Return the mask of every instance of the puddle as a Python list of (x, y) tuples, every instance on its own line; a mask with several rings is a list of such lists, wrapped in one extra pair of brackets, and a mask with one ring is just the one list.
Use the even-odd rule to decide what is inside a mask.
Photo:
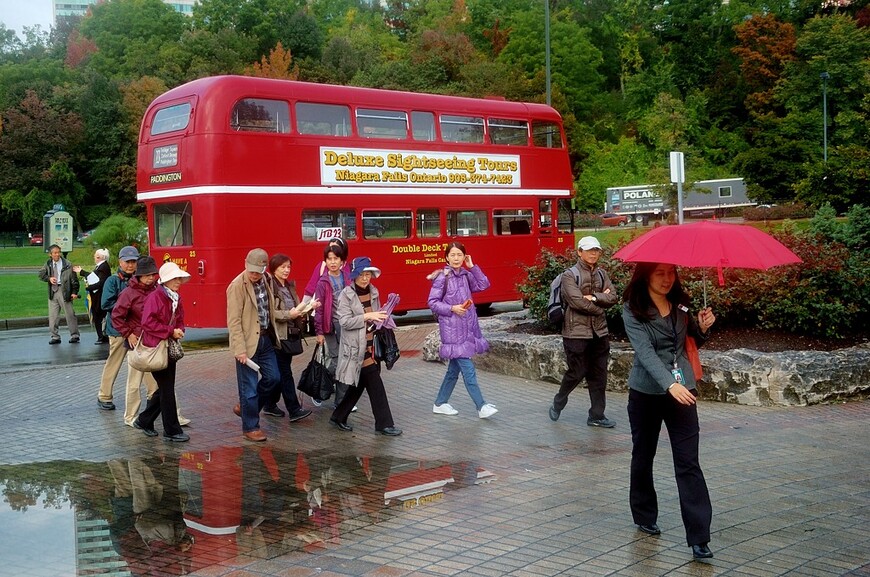
[(0, 541), (3, 545), (1, 576), (120, 575), (182, 575), (242, 556), (270, 558), (296, 551), (315, 553), (340, 545), (341, 535), (367, 528), (403, 511), (448, 498), (451, 491), (494, 481), (494, 474), (472, 462), (447, 463), (409, 460), (387, 456), (341, 456), (290, 452), (270, 447), (244, 446), (166, 456), (93, 463), (79, 461), (0, 466)]

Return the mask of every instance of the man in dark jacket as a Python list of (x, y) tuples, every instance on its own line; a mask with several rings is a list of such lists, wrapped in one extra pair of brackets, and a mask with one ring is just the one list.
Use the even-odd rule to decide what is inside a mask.
[(102, 309), (101, 303), (104, 283), (112, 274), (108, 261), (109, 253), (107, 249), (101, 248), (94, 251), (94, 261), (95, 265), (93, 271), (88, 271), (77, 265), (73, 267), (73, 271), (87, 281), (86, 290), (90, 298), (90, 307), (91, 317), (97, 336), (96, 345), (108, 344), (108, 337), (104, 333), (104, 321), (107, 313)]
[(39, 279), (48, 284), (49, 327), (51, 335), (49, 344), (53, 345), (61, 343), (58, 327), (62, 310), (64, 314), (70, 333), (70, 343), (80, 343), (80, 335), (73, 305), (73, 300), (79, 298), (79, 282), (77, 277), (74, 273), (70, 262), (61, 256), (61, 250), (58, 245), (54, 244), (49, 247), (50, 258), (39, 272)]
[[(608, 428), (614, 427), (616, 423), (605, 416), (605, 394), (609, 353), (609, 334), (604, 310), (617, 303), (618, 299), (608, 275), (597, 263), (602, 253), (600, 243), (595, 237), (587, 236), (580, 239), (578, 246), (578, 264), (563, 273), (561, 282), (562, 300), (566, 305), (562, 334), (568, 369), (562, 379), (560, 388), (549, 411), (550, 420), (556, 421), (567, 404), (569, 394), (586, 378), (591, 404), (588, 414), (587, 425)], [(579, 274), (579, 280), (575, 275), (575, 267)]]

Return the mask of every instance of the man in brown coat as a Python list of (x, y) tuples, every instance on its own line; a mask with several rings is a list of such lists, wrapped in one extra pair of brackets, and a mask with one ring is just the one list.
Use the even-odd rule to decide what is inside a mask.
[[(566, 306), (562, 335), (568, 368), (562, 379), (560, 388), (549, 410), (551, 420), (556, 421), (567, 404), (569, 394), (586, 378), (591, 403), (586, 425), (607, 428), (613, 428), (616, 423), (606, 417), (604, 413), (606, 404), (605, 395), (609, 354), (609, 334), (604, 310), (617, 303), (618, 297), (606, 272), (597, 264), (603, 250), (595, 237), (587, 236), (580, 239), (578, 246), (578, 264), (564, 272), (561, 283), (562, 301)], [(575, 277), (575, 268), (579, 273), (579, 278)]]
[(275, 316), (273, 294), (264, 276), (268, 263), (268, 255), (264, 249), (254, 248), (248, 254), (245, 261), (245, 269), (227, 287), (227, 321), (230, 349), (235, 358), (240, 403), (233, 410), (242, 420), (242, 428), (245, 439), (256, 442), (265, 441), (267, 437), (259, 428), (259, 414), (270, 394), (280, 386), (280, 375), (273, 344), (277, 338), (272, 320)]

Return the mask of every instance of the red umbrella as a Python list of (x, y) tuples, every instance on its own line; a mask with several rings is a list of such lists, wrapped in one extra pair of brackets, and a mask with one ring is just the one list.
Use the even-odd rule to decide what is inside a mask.
[[(716, 267), (720, 273), (720, 284), (725, 283), (720, 270), (725, 267), (767, 270), (775, 266), (802, 262), (800, 258), (773, 237), (751, 226), (703, 221), (695, 223), (656, 228), (631, 242), (615, 253), (614, 257), (625, 262), (642, 262), (665, 263), (688, 267)], [(706, 307), (706, 283), (704, 301)]]

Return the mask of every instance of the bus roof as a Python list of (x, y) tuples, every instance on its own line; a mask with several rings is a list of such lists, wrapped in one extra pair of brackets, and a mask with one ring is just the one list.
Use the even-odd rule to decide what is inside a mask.
[(224, 106), (227, 110), (240, 98), (271, 98), (341, 104), (352, 103), (356, 106), (394, 107), (398, 109), (447, 111), (458, 114), (517, 117), (524, 118), (529, 117), (561, 123), (561, 115), (553, 108), (544, 104), (506, 101), (499, 98), (474, 98), (337, 85), (230, 75), (201, 78), (171, 89), (154, 100), (149, 108), (194, 95), (225, 102), (216, 104)]

